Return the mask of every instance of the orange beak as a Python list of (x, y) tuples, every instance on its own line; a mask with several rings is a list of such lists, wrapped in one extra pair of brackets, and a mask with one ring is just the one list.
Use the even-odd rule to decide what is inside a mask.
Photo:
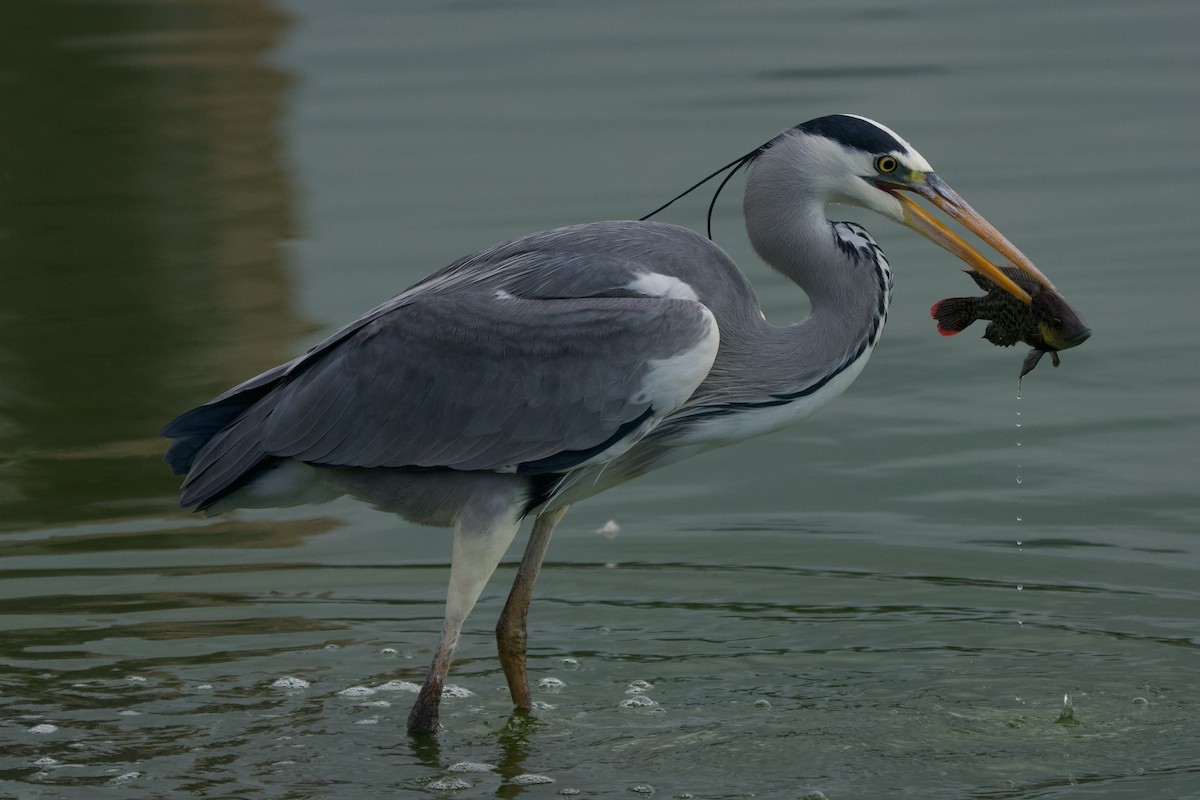
[(904, 224), (950, 252), (1022, 302), (1031, 303), (1030, 295), (1018, 286), (995, 265), (957, 234), (908, 197), (899, 193), (901, 189), (920, 194), (1046, 288), (1054, 289), (1052, 282), (1019, 250), (935, 173), (925, 173), (923, 181), (908, 183), (880, 183), (879, 187), (890, 193), (901, 203)]

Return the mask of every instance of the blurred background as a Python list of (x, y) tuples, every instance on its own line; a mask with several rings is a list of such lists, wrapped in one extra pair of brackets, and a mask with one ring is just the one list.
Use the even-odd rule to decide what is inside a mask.
[[(1200, 792), (1197, 571), (1200, 567), (1200, 324), (1194, 244), (1200, 8), (1185, 0), (879, 4), (868, 0), (618, 3), (251, 0), (12, 0), (0, 6), (0, 670), (0, 792), (22, 797), (374, 797), (406, 792), (468, 796), (660, 796), (1181, 797)], [(530, 617), (531, 675), (543, 705), (535, 722), (513, 723), (490, 633), (520, 554), (516, 545), (468, 623), (438, 746), (412, 746), (403, 731), (410, 682), (420, 682), (438, 632), (450, 548), (444, 531), (414, 527), (351, 501), (206, 519), (180, 511), (157, 431), (170, 417), (285, 359), (444, 264), (497, 241), (566, 223), (641, 216), (709, 172), (800, 121), (845, 110), (888, 124), (1046, 272), (1093, 327), (1093, 340), (1016, 382), (1024, 351), (993, 348), (974, 331), (942, 339), (927, 312), (938, 298), (976, 292), (953, 258), (884, 220), (833, 207), (831, 216), (864, 222), (889, 254), (897, 283), (887, 331), (871, 363), (845, 396), (799, 427), (664, 470), (575, 507), (557, 533)], [(757, 261), (744, 237), (736, 178), (717, 205), (713, 236), (751, 275), (768, 318), (781, 325), (804, 317), (804, 295)], [(709, 193), (702, 190), (658, 217), (702, 230)]]

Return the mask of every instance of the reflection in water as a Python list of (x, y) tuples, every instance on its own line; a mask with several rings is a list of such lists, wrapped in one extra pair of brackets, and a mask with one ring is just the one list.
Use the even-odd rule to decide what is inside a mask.
[(288, 85), (287, 75), (264, 59), (286, 26), (286, 19), (261, 0), (156, 4), (49, 2), (4, 3), (0, 11), (0, 28), (11, 33), (0, 52), (0, 135), (6, 154), (0, 179), (0, 370), (0, 518), (14, 524), (162, 511), (164, 499), (144, 500), (145, 486), (172, 486), (156, 457), (162, 446), (150, 439), (163, 420), (203, 396), (281, 359), (301, 326), (291, 313), (279, 243), (292, 234), (291, 203), (277, 128)]

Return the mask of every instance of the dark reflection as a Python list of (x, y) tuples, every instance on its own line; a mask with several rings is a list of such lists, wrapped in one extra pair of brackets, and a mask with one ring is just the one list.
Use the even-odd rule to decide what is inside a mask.
[[(528, 772), (526, 762), (537, 752), (533, 740), (540, 726), (538, 719), (528, 711), (515, 710), (502, 729), (495, 734), (495, 741), (498, 747), (494, 767), (501, 781), (495, 792), (495, 796), (504, 800), (513, 800), (539, 784), (526, 785), (512, 780)], [(447, 776), (452, 775), (450, 768), (458, 759), (444, 752), (437, 736), (414, 736), (403, 734), (408, 738), (405, 747), (414, 762), (422, 765), (431, 772)]]
[(5, 151), (0, 178), (0, 514), (7, 526), (164, 511), (175, 483), (158, 461), (157, 429), (167, 418), (230, 383), (280, 360), (302, 327), (289, 308), (280, 242), (295, 232), (278, 126), (290, 79), (266, 59), (286, 26), (286, 18), (262, 0), (145, 3), (27, 0), (0, 4), (0, 29), (6, 32), (0, 54), (0, 137)]

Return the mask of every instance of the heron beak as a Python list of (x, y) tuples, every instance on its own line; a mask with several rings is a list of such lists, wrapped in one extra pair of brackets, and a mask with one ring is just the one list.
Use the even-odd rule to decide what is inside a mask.
[(967, 242), (911, 199), (898, 193), (899, 188), (920, 194), (1046, 288), (1054, 289), (1053, 284), (1031, 261), (936, 174), (926, 173), (923, 181), (904, 184), (897, 183), (882, 187), (901, 203), (904, 224), (953, 254), (1018, 299), (1027, 304), (1031, 302), (1029, 294), (1018, 286), (997, 267)]

